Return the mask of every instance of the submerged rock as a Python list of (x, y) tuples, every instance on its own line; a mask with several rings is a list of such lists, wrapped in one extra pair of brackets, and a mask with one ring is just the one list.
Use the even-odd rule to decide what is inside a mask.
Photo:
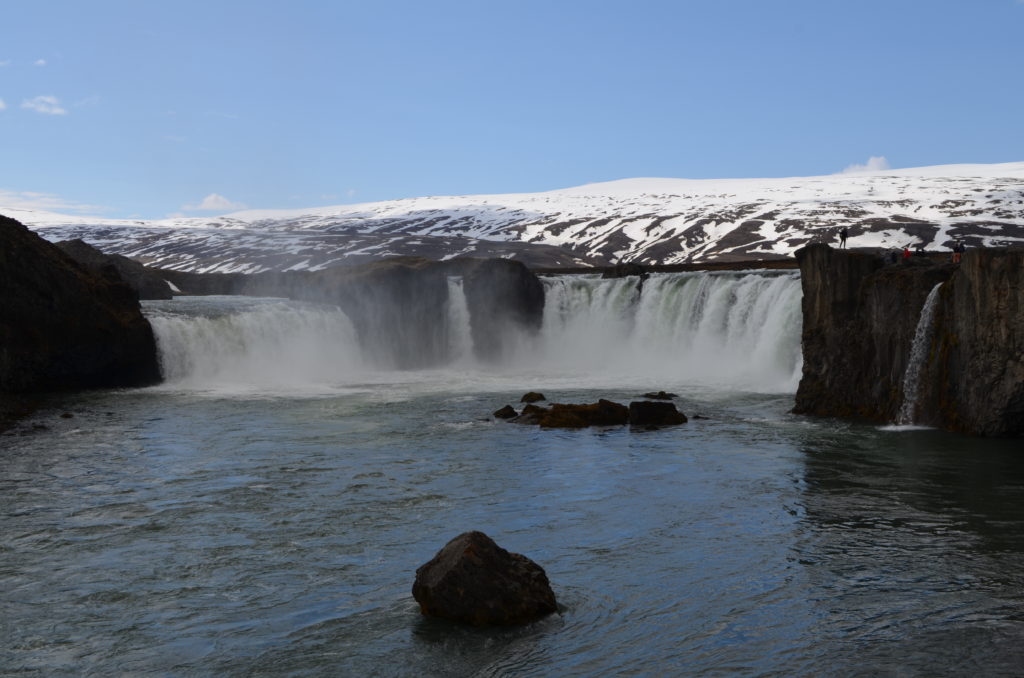
[(626, 406), (603, 399), (597, 403), (589, 404), (553, 404), (550, 409), (540, 416), (539, 425), (546, 428), (582, 428), (592, 426), (609, 426), (624, 425), (629, 423), (629, 411)]
[(494, 418), (506, 419), (516, 418), (518, 415), (517, 411), (509, 405), (506, 405), (493, 413)]
[(540, 393), (531, 391), (523, 395), (519, 402), (526, 403), (532, 403), (540, 401), (546, 400), (545, 396)]
[(527, 404), (519, 416), (513, 420), (515, 423), (529, 425), (538, 425), (542, 416), (550, 410), (533, 404)]
[(644, 394), (643, 397), (646, 398), (658, 400), (671, 400), (679, 396), (674, 393), (669, 393), (662, 390), (658, 392), (649, 392)]
[(461, 534), (450, 541), (429, 561), (417, 569), (412, 593), (423, 614), (478, 626), (502, 626), (528, 623), (557, 610), (555, 597), (543, 568), (525, 556), (507, 551), (482, 532), (472, 531)]
[(630, 424), (636, 426), (661, 426), (682, 424), (688, 421), (685, 414), (677, 410), (675, 404), (667, 402), (635, 401), (630, 403), (628, 410)]

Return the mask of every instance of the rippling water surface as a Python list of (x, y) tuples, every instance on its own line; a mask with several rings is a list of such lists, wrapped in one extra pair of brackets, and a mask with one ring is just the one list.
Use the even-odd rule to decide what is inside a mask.
[[(618, 382), (598, 388), (593, 379), (536, 374), (449, 370), (391, 373), (329, 389), (197, 388), (192, 382), (151, 389), (96, 393), (58, 399), (0, 440), (0, 674), (37, 675), (393, 675), (397, 676), (790, 675), (1015, 675), (1024, 667), (1024, 470), (1019, 441), (976, 440), (925, 430), (890, 430), (789, 416), (793, 396), (718, 390), (685, 383)], [(410, 592), (415, 570), (458, 532), (483, 529), (505, 548), (528, 555), (547, 570), (562, 611), (530, 626), (511, 630), (474, 630), (422, 618)], [(534, 387), (561, 402), (628, 401), (649, 388), (675, 390), (690, 423), (656, 431), (606, 430), (550, 431), (493, 421), (488, 414)]]

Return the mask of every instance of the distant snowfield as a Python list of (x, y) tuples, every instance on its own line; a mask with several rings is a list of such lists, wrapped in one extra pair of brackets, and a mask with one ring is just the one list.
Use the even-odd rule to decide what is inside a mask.
[(416, 198), (363, 204), (283, 210), (245, 210), (222, 216), (133, 221), (0, 208), (0, 213), (18, 219), (51, 241), (80, 238), (105, 251), (138, 258), (152, 265), (182, 270), (223, 272), (316, 269), (400, 255), (445, 259), (457, 256), (500, 256), (517, 258), (536, 266), (600, 265), (628, 261), (656, 264), (787, 256), (811, 241), (837, 242), (839, 229), (848, 228), (851, 247), (901, 247), (908, 244), (934, 249), (946, 248), (956, 238), (964, 238), (970, 246), (1024, 245), (1024, 162), (982, 165), (951, 165), (794, 178), (696, 180), (656, 178), (628, 179), (539, 193)]

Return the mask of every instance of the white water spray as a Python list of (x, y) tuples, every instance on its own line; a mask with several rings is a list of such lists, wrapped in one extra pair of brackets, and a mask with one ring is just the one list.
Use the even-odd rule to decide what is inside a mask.
[(921, 372), (926, 362), (931, 342), (935, 311), (938, 299), (938, 294), (942, 282), (933, 287), (925, 300), (915, 332), (907, 365), (903, 378), (903, 401), (897, 416), (897, 425), (913, 425), (919, 396)]
[[(443, 379), (514, 379), (531, 384), (552, 380), (604, 388), (628, 383), (679, 388), (689, 385), (766, 392), (794, 392), (802, 367), (800, 348), (800, 283), (797, 273), (710, 273), (652, 274), (639, 292), (637, 277), (604, 280), (593, 276), (558, 276), (543, 278), (547, 300), (540, 332), (520, 331), (517, 350), (499, 364), (479, 364), (474, 357), (469, 311), (460, 277), (448, 280), (449, 301), (445, 321), (448, 361)], [(384, 369), (386, 365), (367, 364), (369, 352), (361, 349), (349, 318), (337, 308), (281, 300), (238, 297), (179, 297), (171, 302), (147, 302), (147, 313), (156, 333), (165, 380), (174, 387), (207, 389), (238, 388), (300, 389), (310, 385), (344, 386), (368, 381), (421, 378), (414, 373)]]
[(449, 356), (451, 361), (458, 364), (471, 362), (473, 358), (473, 342), (470, 329), (470, 316), (467, 302), (464, 291), (462, 277), (448, 277), (448, 307), (447, 318), (448, 322)]
[(617, 379), (636, 378), (659, 383), (693, 383), (767, 392), (794, 392), (802, 370), (800, 339), (802, 320), (800, 308), (801, 290), (798, 274), (699, 273), (652, 274), (639, 293), (637, 278), (606, 280), (590, 277), (545, 278), (546, 296), (544, 323), (538, 341), (519, 359), (538, 362), (550, 371), (567, 370), (612, 376)]
[(341, 382), (358, 370), (361, 360), (355, 333), (347, 316), (337, 308), (272, 299), (255, 299), (240, 297), (179, 298), (171, 302), (148, 302), (146, 312), (156, 337), (163, 376), (169, 385), (188, 388), (302, 387), (311, 384), (331, 384)]

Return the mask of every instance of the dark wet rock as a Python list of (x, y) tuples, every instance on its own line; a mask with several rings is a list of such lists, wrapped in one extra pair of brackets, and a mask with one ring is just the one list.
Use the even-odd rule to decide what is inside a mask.
[(492, 413), (495, 418), (505, 419), (509, 419), (517, 417), (518, 415), (517, 411), (512, 407), (509, 404)]
[(65, 419), (69, 419), (74, 417), (74, 414), (73, 414), (69, 412), (65, 412), (60, 415), (60, 417)]
[(171, 287), (158, 273), (127, 257), (116, 254), (106, 254), (81, 240), (76, 239), (56, 242), (55, 245), (84, 267), (100, 275), (106, 266), (114, 266), (121, 278), (137, 293), (139, 300), (164, 300), (173, 298)]
[(423, 614), (478, 626), (504, 626), (528, 623), (558, 610), (555, 598), (544, 569), (525, 556), (505, 551), (483, 532), (473, 531), (461, 534), (450, 541), (428, 562), (418, 568), (412, 592)]
[(553, 404), (544, 414), (540, 416), (539, 425), (545, 428), (582, 428), (592, 426), (615, 426), (629, 424), (629, 411), (626, 406), (603, 399), (597, 403), (587, 404)]
[(550, 410), (533, 404), (527, 404), (524, 408), (521, 414), (513, 421), (518, 424), (533, 425), (539, 425), (541, 418)]
[(664, 391), (657, 392), (652, 392), (646, 393), (642, 396), (646, 398), (658, 400), (671, 400), (678, 397), (678, 395), (674, 393), (668, 393)]
[(685, 423), (689, 420), (682, 412), (678, 411), (674, 403), (668, 402), (635, 401), (628, 404), (629, 424), (636, 426), (665, 426)]
[(531, 391), (523, 395), (519, 402), (526, 403), (533, 403), (541, 401), (546, 400), (545, 396), (540, 393)]
[(83, 267), (62, 251), (12, 219), (0, 216), (0, 386), (0, 392), (20, 393), (75, 389), (138, 386), (156, 383), (160, 377), (154, 336), (148, 321), (143, 317), (136, 294), (120, 277), (115, 267), (109, 265), (98, 272)]
[(648, 278), (649, 274), (644, 266), (638, 263), (621, 263), (604, 269), (601, 278), (606, 279), (620, 278), (631, 276), (638, 276), (643, 280)]

